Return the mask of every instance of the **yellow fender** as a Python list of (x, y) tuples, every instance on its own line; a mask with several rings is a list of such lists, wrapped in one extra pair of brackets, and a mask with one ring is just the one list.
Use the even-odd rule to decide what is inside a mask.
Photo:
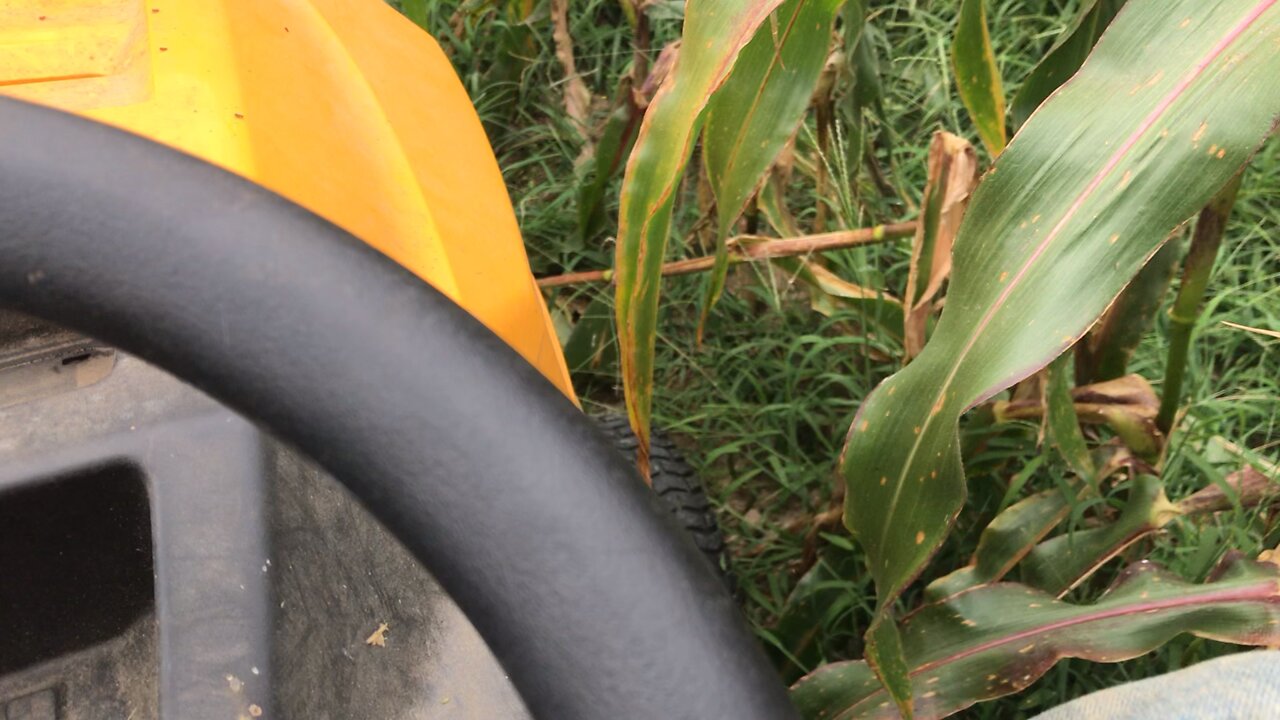
[(542, 297), (533, 280), (501, 173), (467, 94), (437, 42), (380, 0), (0, 0), (0, 92), (80, 114), (197, 156), (277, 192), (360, 237), (454, 299), (520, 353), (570, 398), (574, 397), (565, 363)]

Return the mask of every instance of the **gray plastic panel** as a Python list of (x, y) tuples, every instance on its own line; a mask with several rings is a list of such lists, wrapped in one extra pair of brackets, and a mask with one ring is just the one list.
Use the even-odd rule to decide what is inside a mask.
[[(108, 375), (96, 383), (0, 409), (0, 507), (20, 488), (87, 477), (111, 467), (131, 468), (145, 479), (150, 504), (155, 576), (155, 605), (116, 636), (5, 674), (0, 671), (0, 718), (29, 720), (125, 720), (280, 717), (400, 720), (527, 718), (527, 712), (481, 638), (424, 569), (332, 479), (201, 394), (133, 358), (121, 355)], [(383, 645), (367, 642), (384, 622)], [(21, 610), (0, 605), (0, 614)]]

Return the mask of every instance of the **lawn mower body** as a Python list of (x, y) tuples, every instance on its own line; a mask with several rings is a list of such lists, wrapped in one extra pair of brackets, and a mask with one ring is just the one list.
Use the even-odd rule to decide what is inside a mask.
[(573, 393), (559, 344), (533, 279), (503, 180), (477, 116), (447, 57), (432, 38), (378, 0), (0, 0), (0, 93), (74, 112), (172, 147), (236, 173), (291, 200), (365, 240), (448, 295), (496, 333), (568, 395)]
[(425, 569), (332, 478), (228, 409), (148, 364), (78, 336), (13, 315), (3, 315), (0, 330), (7, 351), (0, 365), (0, 386), (12, 404), (0, 410), (0, 718), (7, 720), (251, 720), (258, 718), (481, 720), (528, 717), (520, 699), (480, 636)]
[[(92, 340), (17, 314), (0, 313), (0, 718), (7, 720), (123, 720), (282, 717), (313, 718), (523, 718), (527, 713), (503, 671), (470, 623), (424, 569), (333, 479), (226, 408), (154, 367)], [(477, 116), (445, 55), (431, 38), (377, 0), (0, 0), (0, 93), (66, 110), (153, 140), (227, 169), (286, 197), (363, 239), (454, 299), (572, 398), (568, 373), (540, 294), (535, 286), (503, 181)]]

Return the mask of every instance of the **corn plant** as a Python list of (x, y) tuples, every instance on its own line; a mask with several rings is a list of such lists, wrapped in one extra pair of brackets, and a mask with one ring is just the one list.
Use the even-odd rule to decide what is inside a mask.
[[(1186, 346), (1243, 168), (1276, 125), (1280, 103), (1269, 82), (1280, 74), (1280, 8), (1275, 0), (1102, 0), (1087, 2), (1011, 103), (1017, 133), (1005, 144), (1010, 120), (986, 25), (985, 0), (963, 0), (951, 54), (956, 85), (991, 161), (972, 193), (975, 153), (967, 144), (942, 134), (934, 141), (919, 219), (895, 234), (915, 236), (910, 283), (897, 305), (907, 364), (862, 401), (839, 464), (844, 486), (844, 523), (863, 552), (879, 598), (866, 638), (866, 659), (822, 667), (795, 685), (795, 701), (811, 717), (942, 717), (976, 702), (1021, 690), (1064, 656), (1112, 662), (1144, 653), (1183, 631), (1255, 646), (1280, 642), (1276, 565), (1234, 557), (1205, 585), (1186, 584), (1140, 562), (1109, 592), (1090, 604), (1067, 603), (1059, 599), (1140, 539), (1213, 506), (1169, 502), (1158, 474), (1169, 434), (1175, 432)], [(716, 247), (703, 313), (713, 312), (729, 264), (751, 241), (733, 237), (741, 216), (753, 203), (779, 230), (793, 232), (777, 189), (778, 172), (832, 51), (866, 61), (852, 76), (869, 88), (864, 5), (833, 0), (687, 0), (680, 55), (647, 107), (627, 163), (619, 217), (615, 268), (594, 278), (616, 282), (618, 337), (627, 408), (644, 451), (651, 411), (653, 354), (674, 204), (697, 143), (716, 206)], [(905, 596), (948, 536), (966, 497), (964, 455), (957, 427), (963, 414), (980, 405), (998, 420), (1036, 420), (1073, 472), (1065, 488), (1011, 500), (985, 531), (971, 563), (922, 588), (920, 605), (903, 616)], [(1174, 314), (1169, 368), (1160, 399), (1145, 379), (1124, 373), (1127, 355), (1160, 303), (1179, 256), (1180, 227), (1200, 213)], [(1072, 508), (1118, 475), (1129, 477), (1126, 508), (1087, 532), (1052, 536)], [(782, 268), (821, 289), (822, 266), (793, 260)], [(849, 296), (884, 303), (890, 289), (860, 289)], [(835, 150), (818, 142), (823, 169), (836, 170)], [(865, 95), (854, 103), (859, 118), (875, 102)], [(1017, 567), (1021, 584), (1005, 579)]]

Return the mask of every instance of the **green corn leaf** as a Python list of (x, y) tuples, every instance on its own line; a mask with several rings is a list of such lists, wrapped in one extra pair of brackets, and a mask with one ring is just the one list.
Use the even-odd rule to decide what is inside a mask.
[(427, 29), (428, 19), (428, 15), (427, 0), (401, 0), (400, 5), (401, 12), (409, 19), (423, 29)]
[(1006, 146), (1005, 103), (1001, 80), (992, 48), (986, 19), (985, 0), (962, 0), (951, 56), (957, 89), (984, 145), (992, 157), (998, 156)]
[[(853, 91), (853, 118), (845, 143), (845, 163), (848, 168), (856, 169), (865, 165), (880, 195), (894, 205), (901, 205), (911, 212), (917, 209), (913, 200), (900, 186), (901, 179), (895, 159), (895, 127), (885, 109), (884, 100), (885, 94), (880, 69), (882, 65), (895, 62), (884, 31), (873, 25), (869, 15), (853, 53), (853, 65), (856, 81)], [(870, 128), (865, 124), (865, 111), (873, 112), (878, 121), (875, 134), (868, 134)], [(888, 161), (889, 175), (880, 166), (880, 155)]]
[(1077, 476), (1091, 482), (1096, 471), (1085, 440), (1082, 434), (1071, 391), (1071, 354), (1065, 353), (1049, 366), (1046, 395), (1048, 435), (1068, 465)]
[[(1072, 507), (1089, 489), (1088, 482), (1074, 477), (1065, 488), (1046, 491), (1024, 499), (996, 517), (983, 532), (973, 560), (969, 565), (934, 581), (926, 589), (926, 600), (931, 602), (945, 598), (972, 587), (1001, 579), (1017, 564), (1024, 583), (1059, 596), (1072, 588), (1129, 545), (1161, 528), (1180, 515), (1233, 507), (1219, 486), (1213, 486), (1174, 505), (1165, 498), (1160, 480), (1151, 476), (1140, 476), (1135, 480), (1124, 511), (1116, 521), (1104, 527), (1080, 531), (1042, 541), (1045, 535), (1067, 518)], [(1230, 477), (1232, 489), (1242, 488), (1240, 504), (1250, 506), (1263, 502), (1269, 495), (1264, 485), (1241, 473)]]
[(740, 52), (732, 73), (708, 104), (706, 125), (703, 136), (703, 159), (716, 202), (718, 221), (716, 262), (709, 277), (697, 335), (701, 337), (706, 317), (722, 292), (729, 262), (725, 243), (752, 196), (758, 191), (770, 168), (793, 135), (804, 116), (827, 59), (837, 12), (845, 0), (784, 0), (772, 18)]
[[(1105, 447), (1097, 451), (1098, 459), (1091, 454), (1083, 466), (1091, 469), (1089, 475), (1068, 478), (1063, 486), (1026, 497), (1002, 511), (983, 530), (973, 557), (969, 564), (931, 582), (925, 589), (925, 602), (934, 602), (979, 585), (991, 583), (1002, 579), (1017, 565), (1055, 540), (1042, 542), (1047, 535), (1067, 518), (1077, 503), (1095, 491), (1099, 483), (1116, 472), (1124, 462), (1125, 454)], [(1195, 507), (1216, 507), (1217, 497), (1211, 492), (1188, 502)], [(1162, 515), (1162, 522), (1166, 522), (1175, 515), (1187, 513), (1180, 505), (1176, 512)], [(1039, 456), (1027, 466), (1032, 470), (1042, 464), (1043, 456)], [(1160, 502), (1160, 511), (1168, 511), (1167, 505)], [(1156, 503), (1144, 501), (1149, 511)], [(1135, 517), (1145, 517), (1144, 513), (1135, 510)], [(1146, 498), (1141, 492), (1135, 497)], [(1050, 386), (1055, 382), (1051, 374)], [(1255, 492), (1250, 497), (1261, 495)]]
[(847, 6), (845, 36), (844, 40), (852, 67), (854, 82), (851, 98), (858, 110), (873, 110), (883, 121), (886, 117), (883, 105), (883, 85), (880, 72), (880, 59), (867, 29), (868, 0), (862, 0), (855, 2), (851, 0)]
[[(966, 495), (957, 428), (961, 413), (1038, 370), (1076, 342), (1178, 225), (1204, 205), (1237, 171), (1270, 133), (1280, 108), (1280, 93), (1271, 92), (1280, 70), (1280, 0), (1130, 0), (1076, 77), (1041, 107), (976, 189), (955, 243), (953, 272), (945, 310), (923, 354), (866, 398), (851, 428), (840, 468), (847, 483), (845, 522), (863, 548), (878, 589), (878, 610), (868, 631), (868, 658), (877, 668), (898, 667), (877, 644), (882, 626), (892, 625), (892, 605), (946, 538)], [(905, 677), (886, 678), (902, 702)]]
[(1059, 597), (1069, 591), (1108, 561), (1135, 542), (1159, 530), (1181, 513), (1166, 499), (1160, 479), (1150, 476), (1140, 476), (1134, 481), (1124, 510), (1116, 521), (1105, 526), (1063, 534), (1039, 544), (1027, 556), (1021, 565), (1021, 578), (1024, 583)]
[(1077, 71), (1112, 20), (1123, 6), (1126, 0), (1086, 0), (1071, 24), (1026, 78), (1011, 102), (1009, 111), (1010, 119), (1015, 127), (1020, 127), (1038, 106)]
[(671, 73), (663, 83), (648, 108), (628, 162), (621, 191), (616, 259), (616, 309), (623, 383), (628, 414), (639, 441), (639, 465), (647, 478), (649, 437), (653, 384), (653, 359), (656, 340), (661, 272), (677, 188), (697, 137), (701, 117), (708, 100), (729, 74), (739, 53), (782, 0), (689, 0), (685, 7), (682, 50)]
[(1032, 551), (1036, 548), (1038, 543), (1066, 518), (1086, 485), (1083, 481), (1075, 478), (1068, 488), (1047, 490), (1025, 498), (1003, 511), (984, 529), (970, 564), (930, 583), (925, 590), (927, 601), (939, 600), (976, 586), (1000, 580)]
[(824, 656), (837, 652), (840, 645), (854, 639), (851, 624), (846, 619), (856, 611), (860, 601), (857, 582), (848, 579), (859, 577), (859, 561), (854, 553), (834, 546), (828, 546), (818, 557), (813, 567), (799, 579), (779, 614), (777, 622), (770, 628), (778, 644), (772, 647), (775, 663), (781, 668), (786, 681), (793, 682), (820, 664)]
[(1161, 248), (1133, 279), (1086, 337), (1076, 346), (1076, 383), (1083, 385), (1119, 378), (1125, 374), (1129, 361), (1146, 332), (1150, 329), (1166, 295), (1183, 249), (1176, 232), (1174, 237)]
[(573, 374), (588, 372), (598, 368), (611, 366), (616, 360), (616, 346), (613, 335), (613, 318), (607, 303), (602, 298), (596, 298), (588, 304), (563, 345), (563, 351), (568, 369)]
[(578, 222), (577, 235), (579, 246), (585, 249), (590, 241), (603, 229), (607, 222), (604, 199), (609, 182), (621, 167), (631, 151), (644, 111), (635, 103), (633, 84), (629, 77), (625, 77), (620, 83), (614, 98), (612, 111), (606, 120), (589, 166), (589, 173), (579, 186), (577, 197)]
[(862, 151), (862, 128), (864, 111), (872, 110), (883, 120), (883, 89), (879, 69), (879, 59), (871, 40), (867, 35), (868, 0), (850, 0), (845, 4), (842, 42), (850, 79), (850, 86), (846, 93), (848, 100), (844, 105), (850, 125), (849, 136), (845, 140), (848, 168), (858, 168)]
[[(1004, 583), (980, 587), (925, 607), (908, 619), (902, 629), (903, 648), (913, 681), (918, 719), (941, 718), (981, 701), (1018, 692), (1042, 676), (1061, 658), (1080, 658), (1097, 662), (1117, 662), (1143, 655), (1182, 633), (1245, 645), (1272, 645), (1280, 641), (1280, 567), (1235, 556), (1226, 562), (1219, 580), (1201, 585), (1190, 584), (1146, 561), (1130, 567), (1114, 588), (1091, 606), (1072, 605), (1018, 584)], [(864, 662), (844, 662), (824, 666), (792, 686), (792, 698), (805, 719), (850, 720), (857, 718), (897, 718), (893, 703)]]
[[(868, 0), (849, 0), (845, 5), (843, 14), (844, 18), (842, 29), (843, 33), (842, 44), (845, 58), (852, 76), (853, 82), (852, 89), (857, 93), (860, 68), (855, 61), (856, 51), (862, 40), (867, 21), (867, 6)], [(869, 71), (877, 73), (873, 88), (863, 88), (864, 93), (869, 90), (879, 93), (878, 68), (868, 68)], [(853, 98), (855, 102), (860, 104), (868, 99), (865, 95)]]

